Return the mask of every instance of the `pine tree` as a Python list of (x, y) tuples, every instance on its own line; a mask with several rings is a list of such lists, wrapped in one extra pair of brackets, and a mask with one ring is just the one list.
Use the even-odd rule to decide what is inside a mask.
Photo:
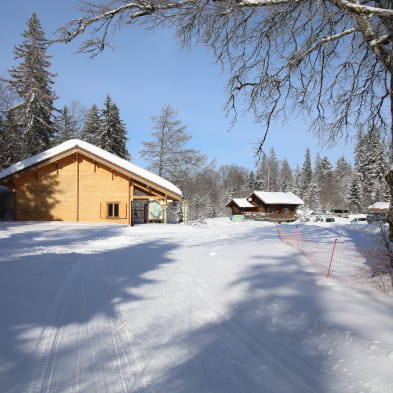
[(321, 208), (321, 202), (320, 198), (321, 192), (318, 183), (317, 178), (313, 177), (310, 183), (306, 193), (304, 196), (304, 201), (307, 207), (308, 207), (314, 210), (320, 210)]
[(312, 170), (311, 159), (310, 150), (308, 147), (306, 150), (305, 156), (305, 160), (303, 164), (301, 175), (301, 182), (300, 197), (304, 197), (307, 193), (312, 179)]
[(257, 190), (257, 183), (255, 175), (253, 171), (250, 171), (247, 178), (248, 192), (248, 193), (252, 193), (255, 190)]
[(56, 130), (55, 143), (58, 144), (78, 137), (78, 133), (77, 122), (70, 113), (70, 112), (67, 106), (64, 106), (56, 120)]
[(285, 158), (281, 163), (280, 176), (280, 191), (289, 192), (289, 191), (293, 191), (294, 187), (294, 179), (292, 171), (288, 162)]
[(5, 168), (23, 159), (22, 152), (22, 134), (16, 119), (16, 111), (11, 109), (15, 106), (17, 99), (15, 92), (11, 90), (9, 82), (6, 79), (0, 78), (0, 170)]
[(101, 144), (101, 138), (102, 122), (99, 111), (98, 107), (94, 104), (88, 111), (86, 117), (85, 122), (80, 135), (81, 139), (87, 142), (99, 147)]
[(177, 112), (171, 105), (166, 105), (161, 109), (161, 113), (159, 117), (151, 117), (155, 123), (153, 128), (157, 131), (152, 132), (153, 141), (142, 141), (144, 149), (140, 151), (140, 155), (149, 162), (149, 169), (162, 176), (173, 181), (177, 181), (183, 178), (188, 170), (197, 169), (202, 166), (206, 159), (206, 157), (196, 150), (185, 147), (192, 137), (185, 131), (187, 126), (181, 125), (180, 121), (176, 119)]
[(380, 133), (375, 127), (371, 127), (366, 134), (359, 133), (355, 153), (355, 168), (361, 179), (362, 193), (362, 200), (361, 207), (363, 211), (372, 203), (385, 200), (385, 196), (388, 195), (387, 184), (385, 180), (385, 176), (387, 172), (387, 168), (385, 152), (381, 139)]
[(258, 166), (257, 177), (258, 186), (257, 190), (262, 191), (269, 191), (270, 189), (270, 178), (269, 161), (267, 156), (265, 152), (262, 152), (261, 154), (259, 168)]
[(303, 198), (302, 191), (302, 173), (300, 168), (298, 164), (297, 165), (294, 172), (294, 185), (293, 190), (294, 194), (299, 196), (299, 197)]
[(280, 191), (280, 180), (279, 163), (274, 148), (271, 148), (269, 152), (268, 160), (269, 170), (269, 191), (275, 192)]
[(362, 210), (362, 175), (359, 173), (355, 171), (353, 174), (352, 180), (350, 186), (350, 187), (347, 198), (349, 206), (350, 211), (353, 213), (360, 213)]
[(124, 123), (120, 118), (120, 114), (117, 105), (113, 103), (111, 97), (108, 95), (105, 100), (104, 104), (104, 108), (102, 111), (102, 123), (100, 147), (127, 160), (131, 158), (126, 146), (127, 136), (126, 138), (127, 132)]
[(322, 159), (319, 152), (316, 155), (314, 167), (313, 175), (317, 182), (319, 183), (322, 177), (322, 175), (321, 171), (322, 165), (321, 166)]
[(335, 174), (335, 178), (337, 182), (337, 186), (339, 195), (342, 200), (342, 205), (347, 207), (348, 201), (348, 196), (351, 185), (352, 179), (352, 167), (350, 163), (348, 163), (344, 157), (340, 157), (336, 163)]
[(333, 167), (329, 160), (327, 156), (325, 156), (320, 160), (320, 164), (319, 172), (321, 176), (321, 178), (327, 178), (332, 176), (333, 174)]
[(8, 140), (8, 136), (6, 131), (6, 127), (4, 119), (0, 116), (0, 158), (1, 156), (0, 163), (0, 171), (12, 164), (12, 160), (10, 157), (11, 145)]
[(339, 205), (341, 199), (339, 196), (339, 192), (337, 184), (334, 174), (333, 167), (328, 158), (326, 156), (319, 160), (318, 165), (315, 176), (318, 186), (320, 190), (320, 202), (322, 207), (328, 209), (332, 208), (337, 207), (343, 208), (344, 206)]
[(27, 21), (28, 28), (23, 34), (24, 40), (22, 44), (15, 48), (15, 60), (21, 59), (23, 61), (18, 65), (10, 70), (10, 87), (16, 94), (20, 101), (13, 109), (18, 125), (22, 132), (21, 138), (22, 146), (22, 158), (38, 153), (48, 148), (53, 143), (54, 125), (53, 120), (55, 95), (51, 87), (53, 83), (52, 79), (55, 75), (47, 71), (51, 64), (48, 60), (52, 57), (46, 54), (49, 43), (46, 39), (37, 15), (33, 13), (31, 18)]
[(6, 117), (0, 118), (0, 158), (1, 156), (0, 165), (0, 170), (5, 168), (23, 159), (22, 151), (21, 136), (21, 131), (18, 126), (14, 117), (13, 111), (9, 111), (6, 113)]

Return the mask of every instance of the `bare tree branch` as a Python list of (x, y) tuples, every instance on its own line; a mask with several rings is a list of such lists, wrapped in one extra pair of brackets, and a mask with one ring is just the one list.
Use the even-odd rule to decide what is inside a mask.
[(82, 44), (81, 50), (94, 55), (104, 50), (110, 40), (109, 34), (122, 25), (137, 23), (151, 29), (163, 25), (174, 29), (180, 44), (187, 48), (195, 41), (210, 47), (216, 59), (229, 74), (227, 110), (236, 119), (241, 101), (248, 111), (253, 111), (256, 118), (265, 128), (263, 142), (266, 138), (271, 122), (279, 116), (288, 117), (290, 112), (296, 111), (314, 116), (313, 128), (318, 135), (325, 135), (330, 142), (349, 135), (353, 125), (375, 121), (377, 126), (386, 128), (387, 102), (389, 96), (390, 76), (393, 72), (392, 56), (393, 40), (393, 11), (389, 1), (330, 0), (326, 1), (301, 0), (136, 0), (131, 2), (124, 0), (99, 0), (93, 3), (85, 3), (84, 16), (68, 23), (59, 30), (59, 41), (69, 42), (91, 30), (91, 38)]
[(325, 37), (321, 39), (313, 46), (309, 48), (302, 53), (298, 54), (295, 54), (295, 55), (292, 61), (294, 66), (298, 65), (304, 58), (308, 56), (313, 52), (314, 52), (319, 49), (325, 44), (331, 41), (340, 39), (341, 38), (347, 35), (352, 34), (356, 32), (356, 28), (353, 28), (348, 30), (344, 31), (332, 36)]

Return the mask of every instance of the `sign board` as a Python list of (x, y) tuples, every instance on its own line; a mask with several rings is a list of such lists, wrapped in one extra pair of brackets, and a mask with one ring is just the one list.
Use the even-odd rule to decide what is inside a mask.
[(149, 220), (163, 220), (164, 218), (164, 210), (162, 206), (156, 201), (150, 201), (149, 204)]
[(188, 225), (189, 215), (189, 209), (188, 200), (184, 199), (182, 201), (182, 210), (183, 220), (185, 225)]

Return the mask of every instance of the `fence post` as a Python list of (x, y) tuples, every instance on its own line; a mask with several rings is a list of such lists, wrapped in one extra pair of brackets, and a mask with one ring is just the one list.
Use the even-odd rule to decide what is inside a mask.
[(329, 278), (330, 272), (335, 250), (337, 241), (337, 237), (334, 242), (334, 243), (332, 251), (329, 265), (326, 277)]

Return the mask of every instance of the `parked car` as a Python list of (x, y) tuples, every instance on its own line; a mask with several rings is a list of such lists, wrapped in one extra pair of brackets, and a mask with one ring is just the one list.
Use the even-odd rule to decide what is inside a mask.
[(330, 214), (340, 217), (348, 218), (349, 216), (349, 210), (345, 209), (331, 209)]
[(367, 223), (367, 217), (365, 216), (363, 217), (355, 217), (350, 220), (351, 223), (357, 223), (361, 222), (363, 223)]

